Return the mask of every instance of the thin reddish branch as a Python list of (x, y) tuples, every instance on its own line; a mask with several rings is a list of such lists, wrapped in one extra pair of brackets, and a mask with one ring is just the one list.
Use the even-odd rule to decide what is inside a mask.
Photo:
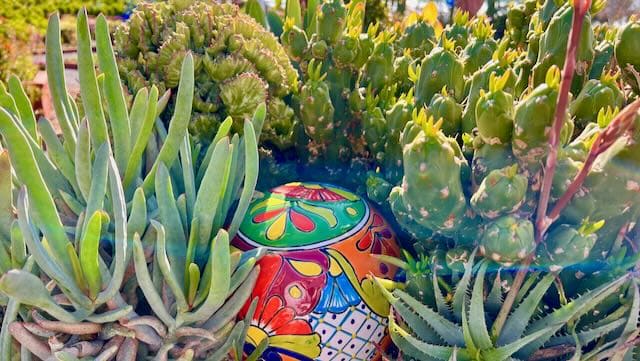
[(558, 150), (560, 135), (567, 109), (569, 98), (569, 93), (571, 84), (575, 70), (576, 62), (576, 54), (578, 47), (584, 18), (591, 5), (591, 0), (575, 0), (572, 22), (572, 27), (570, 31), (564, 67), (563, 67), (559, 93), (554, 116), (554, 121), (550, 137), (550, 143), (549, 152), (544, 170), (538, 205), (536, 221), (536, 242), (540, 243), (549, 224), (547, 213), (551, 190), (552, 182), (557, 163)]
[(631, 130), (634, 124), (634, 120), (640, 109), (640, 98), (624, 108), (604, 130), (598, 134), (597, 138), (592, 146), (582, 167), (565, 192), (556, 203), (554, 207), (548, 216), (549, 223), (552, 223), (559, 218), (561, 212), (568, 204), (581, 187), (590, 171), (597, 157), (608, 149), (617, 140)]

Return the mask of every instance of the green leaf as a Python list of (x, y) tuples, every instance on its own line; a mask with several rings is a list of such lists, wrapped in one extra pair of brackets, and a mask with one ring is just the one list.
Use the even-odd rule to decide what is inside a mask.
[(474, 283), (470, 302), (469, 315), (469, 331), (474, 342), (481, 350), (493, 348), (493, 344), (488, 332), (485, 318), (484, 299), (484, 282), (486, 270), (488, 265), (487, 261), (482, 261)]
[(230, 238), (236, 237), (235, 236), (250, 204), (257, 183), (259, 168), (259, 159), (257, 143), (257, 138), (255, 134), (255, 130), (251, 122), (245, 121), (244, 128), (245, 162), (244, 186), (234, 215), (228, 229)]
[[(450, 345), (460, 346), (461, 347), (465, 345), (463, 334), (458, 325), (448, 320), (444, 317), (401, 290), (394, 290), (393, 294), (402, 302), (408, 306), (408, 309), (412, 311), (413, 315), (401, 315), (410, 328), (417, 327), (421, 327), (418, 322), (425, 322), (444, 340)], [(395, 308), (397, 302), (390, 302)]]
[(293, 19), (295, 25), (299, 28), (303, 28), (300, 0), (286, 0), (285, 13), (285, 19)]
[[(521, 338), (522, 335), (531, 321), (531, 318), (538, 308), (543, 297), (553, 282), (554, 278), (554, 274), (548, 274), (537, 283), (536, 287), (532, 290), (509, 316), (506, 321), (500, 335), (497, 338), (497, 346), (505, 345), (516, 341)], [(532, 278), (536, 279), (538, 278), (532, 275)]]
[(80, 243), (80, 263), (82, 268), (82, 272), (85, 277), (89, 292), (89, 297), (94, 301), (102, 288), (102, 280), (99, 268), (99, 247), (102, 230), (102, 215), (101, 211), (96, 211), (89, 218), (84, 230)]
[[(134, 133), (135, 139), (123, 178), (124, 187), (128, 195), (139, 173), (143, 158), (143, 154), (151, 138), (157, 110), (158, 89), (153, 85), (146, 101), (146, 107), (143, 118), (139, 120), (141, 122), (140, 129)], [(132, 113), (131, 121), (137, 120), (137, 110), (135, 115)], [(136, 95), (136, 100), (145, 94), (140, 92)]]
[(393, 317), (393, 312), (391, 312), (389, 319), (389, 333), (395, 345), (399, 347), (405, 355), (417, 360), (431, 361), (432, 360), (449, 360), (453, 352), (454, 348), (450, 346), (442, 346), (429, 344), (418, 339), (401, 328), (396, 322)]
[(74, 165), (71, 158), (64, 148), (51, 124), (48, 120), (41, 118), (37, 125), (41, 135), (46, 145), (47, 154), (65, 178), (72, 186), (77, 193), (78, 189)]
[(73, 274), (74, 279), (79, 288), (83, 290), (84, 292), (88, 294), (88, 285), (85, 278), (83, 273), (82, 266), (74, 248), (70, 243), (67, 247), (67, 253), (71, 263)]
[(7, 83), (9, 91), (13, 97), (16, 105), (19, 116), (30, 136), (34, 139), (38, 140), (38, 135), (36, 129), (36, 118), (30, 101), (25, 91), (19, 78), (12, 74), (9, 78)]
[(207, 329), (214, 333), (218, 332), (220, 330), (225, 326), (237, 318), (237, 315), (244, 306), (251, 295), (253, 289), (259, 275), (260, 268), (257, 265), (250, 273), (246, 280), (242, 283), (228, 300), (224, 304), (208, 321), (204, 323), (203, 328)]
[(190, 263), (188, 267), (187, 300), (190, 305), (192, 305), (195, 299), (199, 284), (200, 280), (200, 271), (198, 266), (194, 263)]
[(135, 192), (133, 197), (131, 209), (127, 225), (127, 239), (133, 239), (133, 234), (137, 233), (140, 234), (144, 234), (148, 224), (147, 211), (146, 198), (142, 189), (143, 188), (137, 188)]
[(136, 274), (136, 278), (146, 300), (156, 316), (167, 326), (175, 326), (175, 321), (166, 309), (161, 297), (156, 290), (148, 270), (143, 248), (138, 234), (134, 234), (133, 245), (134, 263)]
[[(187, 250), (187, 241), (183, 229), (182, 221), (175, 200), (170, 178), (169, 173), (165, 165), (161, 163), (158, 168), (158, 173), (156, 177), (156, 197), (160, 214), (160, 218), (167, 236), (168, 248), (168, 261), (171, 265), (173, 275), (178, 280), (184, 280), (185, 261)], [(181, 292), (185, 291), (181, 288)]]
[(74, 156), (75, 175), (80, 193), (86, 203), (89, 198), (91, 183), (92, 166), (91, 161), (91, 147), (88, 123), (85, 117), (81, 123), (78, 132), (78, 138)]
[(227, 117), (220, 125), (216, 134), (212, 142), (211, 142), (199, 167), (198, 172), (196, 179), (196, 182), (199, 188), (200, 187), (202, 180), (210, 162), (216, 147), (219, 141), (228, 136), (230, 130), (233, 123), (232, 117)]
[(103, 88), (110, 122), (113, 141), (113, 145), (116, 163), (119, 169), (126, 169), (127, 162), (130, 151), (130, 142), (131, 136), (130, 123), (115, 56), (112, 48), (108, 25), (106, 19), (102, 14), (97, 17), (95, 28), (96, 46), (99, 66), (105, 77)]
[(204, 263), (202, 258), (206, 257), (207, 249), (207, 244), (212, 238), (212, 232), (218, 231), (213, 229), (213, 222), (218, 205), (221, 199), (221, 195), (224, 191), (222, 186), (225, 174), (220, 169), (228, 169), (227, 165), (230, 160), (231, 152), (228, 138), (223, 138), (217, 143), (207, 168), (197, 195), (193, 213), (198, 215), (199, 223), (198, 245), (196, 249), (195, 256), (196, 263), (201, 265)]
[(151, 224), (156, 231), (157, 237), (156, 250), (155, 252), (156, 260), (162, 274), (164, 281), (166, 282), (176, 299), (176, 303), (178, 312), (178, 315), (187, 311), (189, 308), (186, 301), (183, 288), (177, 278), (175, 269), (177, 268), (172, 265), (167, 255), (166, 239), (165, 234), (165, 229), (162, 224), (158, 223), (157, 221), (151, 220)]
[(60, 32), (60, 21), (58, 13), (54, 13), (49, 18), (45, 40), (46, 44), (46, 68), (48, 83), (56, 116), (65, 140), (64, 146), (70, 156), (76, 153), (76, 133), (74, 127), (78, 122), (69, 96), (66, 87), (65, 75)]
[(12, 180), (13, 174), (9, 154), (7, 150), (0, 150), (0, 237), (3, 237), (8, 240), (11, 234), (11, 226), (13, 222), (13, 191)]
[(473, 261), (475, 257), (475, 250), (471, 256), (470, 256), (468, 261), (464, 264), (465, 270), (463, 276), (456, 286), (454, 293), (452, 304), (452, 310), (458, 321), (462, 321), (462, 307), (464, 303), (468, 296), (467, 294), (471, 283)]
[(78, 13), (77, 18), (77, 58), (80, 89), (84, 112), (88, 120), (93, 147), (97, 149), (105, 143), (109, 144), (109, 138), (105, 116), (102, 105), (98, 83), (96, 76), (88, 20), (86, 9), (82, 8)]
[(57, 304), (49, 294), (49, 291), (38, 277), (28, 272), (21, 270), (11, 270), (0, 277), (0, 291), (15, 299), (21, 303), (41, 309), (48, 313), (59, 321), (72, 323), (80, 321), (74, 315), (65, 310)]
[(25, 136), (16, 126), (12, 120), (10, 114), (0, 107), (0, 132), (3, 136), (11, 158), (11, 163), (17, 176), (26, 187), (30, 198), (34, 219), (46, 237), (50, 242), (55, 253), (54, 258), (62, 264), (65, 271), (70, 272), (71, 268), (69, 261), (66, 257), (66, 246), (69, 242), (51, 194), (48, 189)]
[(212, 241), (209, 263), (206, 267), (211, 269), (211, 279), (207, 297), (202, 305), (195, 312), (186, 314), (184, 318), (186, 322), (195, 322), (210, 318), (224, 303), (228, 296), (230, 287), (230, 263), (229, 240), (228, 234), (224, 230), (220, 230), (217, 235)]
[(11, 243), (10, 247), (11, 251), (11, 263), (13, 268), (22, 268), (25, 263), (27, 259), (27, 253), (26, 246), (18, 221), (14, 220), (11, 227)]
[(158, 165), (161, 163), (172, 165), (177, 157), (180, 145), (187, 133), (190, 120), (193, 100), (194, 86), (194, 63), (192, 54), (189, 51), (183, 60), (179, 85), (173, 115), (169, 123), (169, 129), (167, 138), (160, 150), (152, 169), (144, 180), (143, 188), (147, 196), (152, 192)]
[(244, 9), (245, 13), (253, 18), (260, 24), (265, 27), (267, 26), (266, 16), (263, 8), (258, 0), (248, 0), (245, 4)]
[[(105, 143), (98, 148), (95, 156), (95, 160), (92, 168), (91, 185), (89, 195), (86, 206), (85, 214), (92, 215), (97, 211), (103, 209), (104, 201), (106, 194), (108, 175), (108, 164), (110, 153), (109, 146)], [(85, 232), (90, 218), (88, 216), (83, 227), (83, 232)]]

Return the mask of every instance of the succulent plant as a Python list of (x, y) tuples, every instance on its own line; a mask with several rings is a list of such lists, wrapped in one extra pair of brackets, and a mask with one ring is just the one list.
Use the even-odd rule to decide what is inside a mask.
[(527, 193), (528, 182), (527, 178), (518, 173), (518, 166), (516, 164), (501, 169), (493, 170), (484, 178), (476, 191), (470, 199), (470, 203), (476, 213), (485, 218), (491, 219), (509, 213), (517, 211), (524, 201)]
[(601, 109), (606, 109), (607, 107), (621, 109), (625, 101), (624, 94), (618, 87), (616, 83), (617, 74), (611, 75), (604, 73), (600, 79), (592, 79), (587, 82), (575, 99), (570, 105), (570, 114), (575, 117), (576, 127), (583, 128), (589, 123), (594, 123), (597, 119), (597, 115)]
[(458, 101), (462, 99), (464, 88), (464, 63), (458, 57), (454, 50), (454, 42), (443, 35), (442, 41), (442, 45), (434, 48), (422, 61), (417, 81), (415, 87), (415, 92), (416, 104), (421, 106), (429, 103), (434, 95), (446, 86), (451, 95)]
[[(231, 251), (227, 240), (236, 233), (256, 184), (258, 160), (257, 141), (267, 109), (260, 104), (253, 120), (244, 121), (244, 136), (228, 136), (233, 121), (230, 117), (221, 124), (214, 143), (200, 153), (187, 134), (194, 90), (194, 58), (187, 52), (182, 62), (173, 116), (168, 128), (156, 121), (168, 98), (159, 96), (157, 87), (139, 89), (130, 108), (126, 104), (105, 17), (97, 17), (95, 34), (98, 75), (94, 66), (86, 11), (80, 11), (77, 24), (81, 97), (85, 118), (79, 118), (75, 100), (68, 95), (63, 68), (58, 15), (51, 16), (47, 33), (47, 70), (56, 113), (63, 132), (59, 139), (47, 119), (34, 121), (32, 108), (19, 91), (9, 96), (9, 107), (0, 107), (0, 132), (5, 149), (0, 154), (2, 196), (0, 214), (1, 267), (0, 288), (7, 304), (1, 332), (1, 359), (18, 354), (25, 358), (77, 360), (83, 358), (133, 360), (151, 357), (184, 359), (221, 359), (240, 354), (248, 323), (234, 317), (248, 298), (258, 272), (254, 265), (261, 251), (243, 254)], [(11, 336), (17, 341), (18, 349), (11, 343)]]
[[(485, 259), (475, 266), (473, 254), (464, 266), (464, 274), (455, 287), (450, 287), (443, 293), (437, 273), (432, 270), (432, 283), (435, 305), (425, 305), (402, 290), (397, 289), (391, 292), (380, 286), (392, 306), (392, 311), (389, 316), (389, 332), (392, 339), (399, 347), (404, 357), (419, 360), (514, 360), (548, 356), (557, 345), (570, 349), (554, 354), (558, 357), (576, 355), (605, 355), (607, 351), (629, 356), (633, 353), (633, 347), (622, 342), (604, 342), (612, 337), (629, 337), (637, 321), (640, 298), (636, 281), (629, 281), (629, 276), (623, 276), (590, 291), (553, 309), (538, 310), (539, 304), (550, 290), (554, 277), (552, 273), (542, 277), (534, 274), (529, 276), (516, 304), (510, 307), (508, 317), (502, 321), (496, 311), (502, 308), (504, 291), (499, 272), (491, 283), (490, 263)], [(633, 302), (632, 306), (621, 306), (613, 316), (592, 324), (576, 326), (575, 321), (591, 311), (609, 296), (618, 292), (626, 284), (632, 284), (629, 300)], [(601, 346), (591, 350), (585, 346), (597, 340)]]
[[(234, 5), (214, 3), (196, 0), (176, 1), (141, 3), (132, 14), (129, 20), (117, 29), (115, 37), (115, 48), (119, 63), (119, 71), (129, 90), (134, 94), (143, 87), (156, 85), (161, 93), (167, 90), (174, 90), (178, 84), (182, 59), (189, 51), (194, 58), (195, 70), (195, 90), (192, 114), (189, 125), (190, 132), (197, 140), (207, 143), (211, 141), (221, 123), (229, 116), (234, 119), (233, 128), (234, 132), (241, 132), (244, 119), (250, 118), (258, 105), (266, 101), (268, 111), (265, 135), (276, 139), (275, 144), (283, 144), (290, 130), (270, 126), (272, 120), (282, 125), (281, 118), (292, 118), (293, 113), (281, 99), (297, 89), (297, 73), (291, 64), (283, 48), (274, 36)], [(177, 95), (173, 94), (167, 107), (173, 111)], [(170, 118), (163, 118), (168, 125)]]
[(640, 93), (640, 81), (638, 80), (640, 71), (640, 63), (635, 55), (640, 48), (640, 42), (638, 39), (638, 34), (640, 34), (640, 20), (637, 18), (631, 18), (627, 24), (619, 30), (615, 45), (615, 57), (620, 67), (625, 81), (633, 88), (636, 93)]

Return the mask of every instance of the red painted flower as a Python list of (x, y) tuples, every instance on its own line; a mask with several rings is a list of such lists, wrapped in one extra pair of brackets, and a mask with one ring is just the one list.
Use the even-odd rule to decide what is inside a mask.
[(325, 186), (317, 184), (290, 183), (285, 185), (277, 187), (272, 190), (272, 193), (282, 194), (289, 198), (300, 199), (315, 201), (325, 201), (330, 202), (348, 200), (352, 201), (358, 199), (353, 195), (338, 188)]
[[(374, 213), (372, 223), (366, 233), (356, 244), (359, 251), (367, 251), (372, 254), (395, 256), (399, 256), (396, 251), (395, 247), (391, 246), (395, 244), (394, 236), (389, 227), (377, 213)], [(382, 274), (386, 274), (388, 270), (387, 264), (381, 263), (380, 265)]]

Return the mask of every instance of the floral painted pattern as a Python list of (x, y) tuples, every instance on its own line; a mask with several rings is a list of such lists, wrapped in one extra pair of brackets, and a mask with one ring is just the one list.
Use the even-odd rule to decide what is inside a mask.
[[(261, 272), (249, 300), (258, 298), (258, 305), (248, 332), (245, 352), (248, 356), (261, 342), (268, 341), (268, 348), (260, 358), (265, 361), (318, 360), (370, 360), (374, 355), (379, 343), (383, 340), (388, 303), (370, 276), (393, 278), (396, 268), (385, 264), (373, 255), (399, 255), (399, 249), (393, 232), (380, 214), (359, 197), (339, 188), (322, 184), (292, 183), (277, 188), (260, 196), (252, 204), (233, 243), (236, 248), (246, 250), (259, 246), (268, 248), (270, 252), (257, 262)], [(249, 306), (248, 302), (238, 316), (245, 317)]]

